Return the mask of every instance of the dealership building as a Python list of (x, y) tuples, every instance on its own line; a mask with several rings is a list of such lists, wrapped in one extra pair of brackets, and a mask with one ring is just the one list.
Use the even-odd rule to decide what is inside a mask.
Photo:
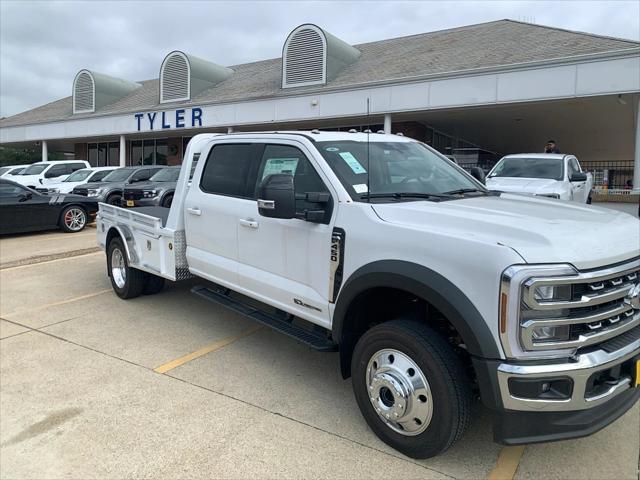
[(594, 176), (597, 185), (622, 189), (631, 179), (635, 188), (640, 188), (640, 42), (559, 29), (509, 20), (498, 21), (356, 45), (351, 45), (348, 38), (336, 38), (321, 26), (306, 24), (297, 27), (283, 40), (282, 57), (240, 65), (221, 66), (213, 56), (205, 59), (177, 50), (158, 58), (158, 78), (143, 80), (117, 78), (86, 68), (69, 80), (71, 95), (22, 113), (0, 120), (0, 146), (42, 149), (43, 160), (54, 150), (97, 165), (180, 164), (188, 140), (197, 133), (293, 129), (367, 129), (403, 134), (423, 141), (464, 164), (488, 166), (503, 154), (542, 151), (547, 140), (555, 139), (563, 153), (574, 153)]

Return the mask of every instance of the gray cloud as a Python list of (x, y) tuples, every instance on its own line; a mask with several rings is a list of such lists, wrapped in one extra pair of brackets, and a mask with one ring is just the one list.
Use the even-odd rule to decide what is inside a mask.
[(169, 51), (179, 49), (224, 65), (231, 65), (277, 57), (288, 33), (297, 25), (308, 22), (316, 23), (348, 42), (354, 44), (507, 18), (574, 30), (640, 40), (640, 3), (636, 1), (548, 1), (441, 2), (437, 1), (335, 2), (292, 2), (243, 1), (227, 2), (187, 1), (98, 1), (57, 2), (1, 0), (0, 5), (0, 116), (8, 116), (69, 95), (73, 78), (77, 71), (84, 68), (132, 80), (142, 80), (157, 77), (161, 61)]

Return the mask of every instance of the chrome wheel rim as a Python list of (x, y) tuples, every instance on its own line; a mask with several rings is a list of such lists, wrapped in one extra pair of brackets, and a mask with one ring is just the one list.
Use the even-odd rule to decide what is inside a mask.
[(420, 368), (409, 356), (395, 349), (384, 349), (377, 352), (371, 357), (366, 370), (366, 380), (370, 402), (381, 420), (393, 431), (406, 436), (414, 436), (420, 434), (429, 426), (433, 413), (433, 399), (428, 381)]
[(81, 230), (84, 226), (86, 222), (86, 214), (82, 209), (78, 208), (71, 208), (65, 213), (64, 220), (65, 225), (68, 229), (73, 231), (77, 231)]
[(112, 277), (117, 287), (121, 289), (125, 286), (126, 278), (126, 267), (123, 254), (119, 248), (115, 248), (112, 252), (111, 259), (111, 269)]

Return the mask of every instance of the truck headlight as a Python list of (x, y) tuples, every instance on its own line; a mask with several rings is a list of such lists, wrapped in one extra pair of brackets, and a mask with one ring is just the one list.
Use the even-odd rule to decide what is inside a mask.
[(49, 188), (47, 191), (47, 193), (51, 194), (55, 194), (60, 192), (59, 188)]
[(87, 193), (87, 196), (91, 197), (95, 197), (100, 195), (101, 194), (103, 190), (101, 189), (89, 189)]
[(157, 190), (144, 190), (143, 193), (143, 198), (152, 198), (156, 197), (158, 193)]
[(569, 264), (549, 265), (513, 265), (503, 272), (500, 286), (499, 317), (500, 340), (507, 357), (517, 359), (537, 359), (570, 357), (583, 347), (594, 347), (640, 325), (640, 310), (628, 299), (633, 298), (635, 289), (640, 289), (640, 258), (629, 262), (594, 270), (579, 271)]

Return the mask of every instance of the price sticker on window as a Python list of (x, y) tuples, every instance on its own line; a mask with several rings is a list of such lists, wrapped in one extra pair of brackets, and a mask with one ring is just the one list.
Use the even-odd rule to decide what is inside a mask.
[(359, 174), (366, 173), (365, 169), (355, 157), (349, 152), (340, 152), (339, 154), (355, 174)]

